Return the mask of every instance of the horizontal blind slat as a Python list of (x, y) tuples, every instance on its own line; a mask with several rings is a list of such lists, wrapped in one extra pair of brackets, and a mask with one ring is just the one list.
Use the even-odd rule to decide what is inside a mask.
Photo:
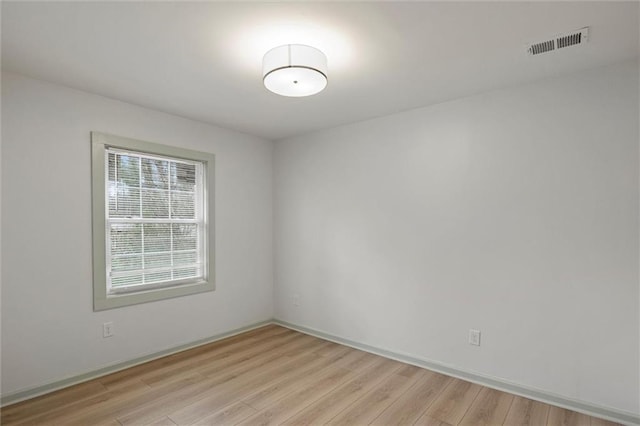
[(133, 224), (154, 223), (168, 223), (185, 224), (183, 223), (192, 224), (197, 224), (202, 222), (195, 219), (188, 219), (174, 218), (170, 219), (156, 218), (149, 218), (129, 217), (125, 218), (121, 217), (119, 218), (109, 218), (107, 223), (129, 223)]
[(134, 275), (145, 274), (157, 272), (163, 272), (175, 270), (180, 269), (195, 268), (199, 269), (202, 264), (200, 263), (193, 263), (191, 264), (182, 264), (175, 267), (163, 267), (140, 269), (132, 270), (116, 271), (112, 271), (111, 274), (112, 277), (124, 277)]

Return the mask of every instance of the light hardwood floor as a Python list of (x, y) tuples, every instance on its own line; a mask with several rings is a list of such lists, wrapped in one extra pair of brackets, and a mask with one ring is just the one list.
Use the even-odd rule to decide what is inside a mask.
[(221, 424), (260, 425), (272, 424), (391, 425), (556, 425), (605, 426), (613, 423), (502, 392), (326, 341), (274, 325), (268, 326), (150, 362), (30, 400), (5, 407), (1, 411), (2, 425), (35, 424), (83, 425), (217, 425)]

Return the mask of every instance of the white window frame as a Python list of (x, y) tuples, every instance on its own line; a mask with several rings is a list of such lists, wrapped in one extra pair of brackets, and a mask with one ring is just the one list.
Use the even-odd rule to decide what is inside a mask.
[[(214, 221), (214, 174), (215, 156), (212, 154), (95, 132), (91, 132), (92, 152), (93, 261), (93, 279), (94, 311), (103, 310), (215, 290)], [(107, 276), (109, 270), (107, 253), (109, 241), (107, 237), (108, 216), (106, 199), (107, 187), (107, 168), (106, 153), (109, 148), (149, 156), (161, 156), (189, 162), (197, 162), (202, 164), (202, 209), (200, 213), (204, 229), (200, 233), (199, 249), (203, 254), (204, 279), (199, 281), (173, 282), (169, 284), (145, 285), (118, 290), (110, 291)]]

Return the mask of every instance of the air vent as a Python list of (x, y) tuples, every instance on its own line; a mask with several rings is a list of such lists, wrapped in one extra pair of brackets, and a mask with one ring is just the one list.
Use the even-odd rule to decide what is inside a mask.
[(565, 34), (559, 35), (549, 40), (528, 45), (527, 48), (528, 55), (536, 55), (552, 51), (586, 43), (588, 40), (588, 29), (590, 28), (586, 27), (574, 32)]
[(529, 54), (531, 55), (535, 55), (555, 50), (555, 41), (554, 39), (542, 42), (530, 45), (528, 49)]

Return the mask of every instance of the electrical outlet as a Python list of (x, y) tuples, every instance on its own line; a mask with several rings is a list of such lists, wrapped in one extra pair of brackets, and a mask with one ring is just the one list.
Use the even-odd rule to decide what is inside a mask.
[(294, 306), (298, 307), (300, 304), (300, 299), (298, 294), (294, 294), (292, 297), (292, 302)]
[(105, 338), (112, 337), (114, 334), (114, 329), (113, 322), (105, 322), (107, 323), (103, 323), (103, 338)]
[(480, 346), (480, 340), (481, 332), (478, 330), (470, 329), (469, 332), (469, 344), (477, 346)]

